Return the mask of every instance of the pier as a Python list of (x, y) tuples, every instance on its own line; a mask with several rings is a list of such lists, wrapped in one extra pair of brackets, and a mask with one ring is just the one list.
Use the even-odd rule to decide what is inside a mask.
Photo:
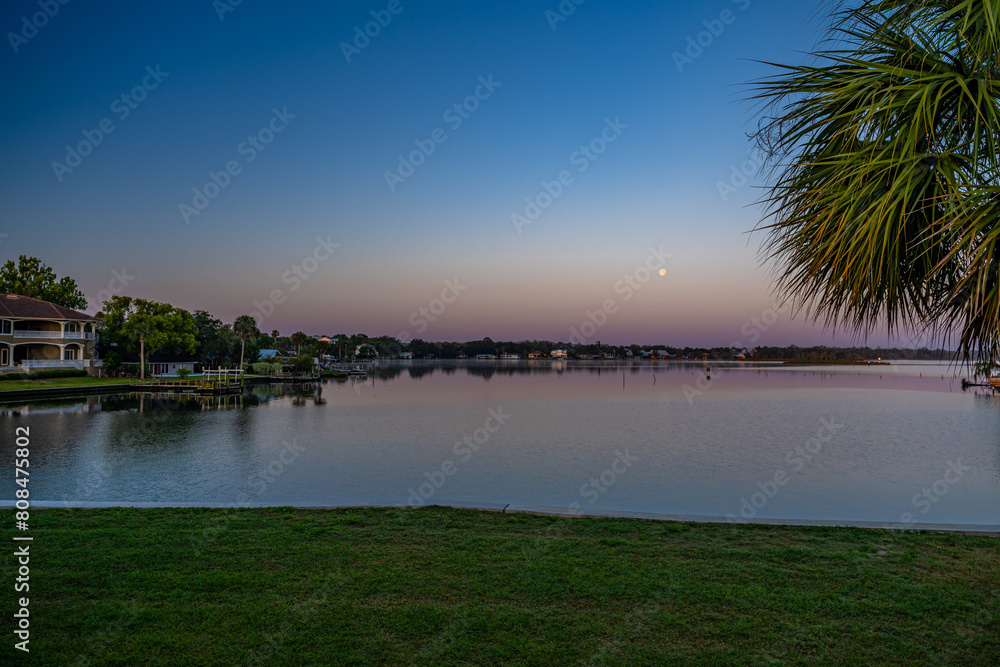
[(245, 385), (244, 371), (232, 369), (219, 369), (204, 372), (202, 376), (191, 378), (169, 377), (159, 377), (142, 380), (134, 380), (129, 383), (131, 389), (142, 391), (183, 393), (216, 394), (240, 393)]

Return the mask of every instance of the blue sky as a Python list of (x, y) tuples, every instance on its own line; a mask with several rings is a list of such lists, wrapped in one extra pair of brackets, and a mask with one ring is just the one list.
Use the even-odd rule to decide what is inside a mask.
[[(96, 307), (101, 294), (123, 293), (208, 311), (228, 321), (248, 311), (262, 315), (261, 329), (315, 333), (363, 332), (440, 339), (569, 338), (570, 329), (592, 321), (592, 338), (612, 342), (804, 344), (851, 342), (783, 312), (765, 332), (750, 323), (773, 307), (770, 274), (757, 260), (758, 237), (745, 234), (758, 222), (756, 179), (729, 181), (748, 158), (747, 133), (756, 125), (745, 84), (769, 71), (755, 61), (797, 62), (820, 36), (819, 2), (720, 0), (713, 2), (439, 2), (430, 0), (285, 4), (256, 2), (95, 3), (17, 0), (0, 10), (5, 40), (0, 61), (6, 94), (1, 127), (0, 202), (3, 258), (31, 254), (76, 279)], [(722, 197), (719, 182), (741, 184)], [(66, 146), (89, 153), (77, 161)]]

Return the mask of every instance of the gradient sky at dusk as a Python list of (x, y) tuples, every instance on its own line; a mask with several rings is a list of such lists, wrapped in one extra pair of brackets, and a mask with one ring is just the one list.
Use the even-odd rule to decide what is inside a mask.
[[(260, 325), (265, 331), (390, 334), (441, 340), (542, 338), (563, 341), (608, 299), (615, 307), (593, 340), (681, 345), (850, 343), (804, 321), (783, 316), (757, 339), (746, 325), (772, 306), (770, 273), (757, 262), (758, 237), (745, 234), (759, 220), (753, 179), (723, 200), (717, 186), (748, 158), (747, 133), (756, 126), (744, 84), (769, 72), (753, 60), (798, 62), (820, 37), (819, 2), (738, 0), (691, 3), (587, 0), (553, 30), (547, 11), (557, 12), (559, 0), (490, 2), (401, 0), (389, 23), (347, 62), (343, 48), (389, 1), (271, 3), (244, 1), (219, 17), (226, 1), (67, 3), (35, 33), (23, 23), (40, 11), (38, 1), (15, 0), (0, 9), (4, 35), (0, 181), (0, 258), (34, 255), (77, 280), (94, 307), (103, 289), (209, 311), (228, 322), (279, 290), (284, 300)], [(511, 219), (565, 169), (573, 179), (532, 224), (517, 229)], [(384, 176), (436, 131), (447, 139), (393, 190)], [(185, 219), (180, 209), (232, 160), (239, 170), (201, 212)], [(52, 167), (105, 120), (114, 128), (71, 172)], [(645, 264), (652, 248), (670, 254), (665, 271), (629, 293), (620, 282)], [(255, 157), (245, 140), (270, 124), (275, 109), (294, 116)], [(680, 72), (675, 59), (707, 25), (721, 32)], [(417, 316), (455, 279), (464, 288), (434, 321)], [(591, 160), (576, 152), (604, 131), (618, 121), (604, 152)], [(478, 89), (483, 98), (466, 119), (446, 112)], [(144, 81), (152, 88), (130, 109), (119, 99)], [(328, 259), (311, 264), (319, 238), (339, 245)], [(307, 280), (294, 276), (305, 260)], [(500, 83), (491, 93), (480, 80)]]

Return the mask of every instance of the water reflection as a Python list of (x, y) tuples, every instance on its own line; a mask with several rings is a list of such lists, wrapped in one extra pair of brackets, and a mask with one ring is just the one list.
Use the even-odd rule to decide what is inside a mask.
[[(1000, 398), (984, 392), (964, 392), (946, 367), (932, 364), (885, 367), (785, 367), (745, 364), (564, 362), (441, 362), (377, 363), (371, 375), (305, 384), (253, 385), (237, 396), (120, 394), (8, 406), (0, 409), (0, 423), (32, 427), (32, 482), (39, 499), (96, 502), (231, 503), (329, 505), (434, 503), (489, 506), (571, 507), (575, 502), (590, 511), (712, 516), (734, 514), (781, 470), (792, 480), (758, 512), (761, 518), (898, 521), (920, 489), (938, 479), (949, 459), (973, 468), (921, 521), (932, 523), (1000, 523)], [(823, 418), (844, 425), (802, 469), (786, 457), (807, 444)], [(13, 493), (10, 461), (0, 459), (0, 492)], [(483, 430), (493, 414), (509, 415), (494, 433)]]

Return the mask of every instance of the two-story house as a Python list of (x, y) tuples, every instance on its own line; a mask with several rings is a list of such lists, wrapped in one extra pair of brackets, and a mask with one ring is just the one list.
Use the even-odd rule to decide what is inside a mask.
[(42, 300), (11, 294), (0, 294), (0, 372), (48, 370), (64, 368), (93, 369), (94, 374), (101, 363), (95, 356), (99, 320), (92, 316)]

